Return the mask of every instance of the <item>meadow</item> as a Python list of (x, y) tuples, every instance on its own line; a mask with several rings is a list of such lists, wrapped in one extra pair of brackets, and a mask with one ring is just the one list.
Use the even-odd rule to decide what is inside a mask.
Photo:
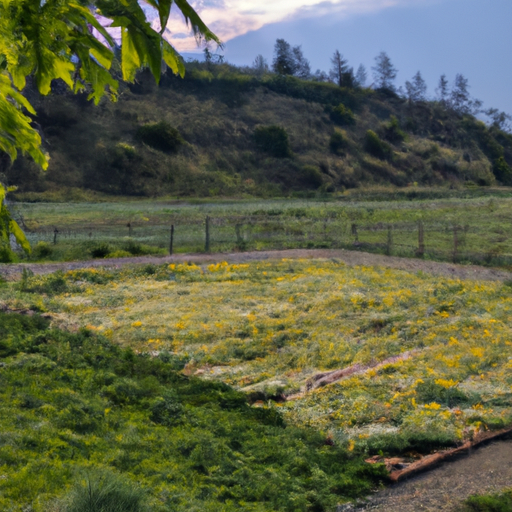
[[(227, 262), (205, 266), (176, 264), (119, 270), (80, 270), (43, 277), (25, 275), (20, 283), (2, 287), (2, 301), (8, 305), (50, 312), (55, 323), (69, 330), (85, 329), (142, 354), (171, 353), (183, 363), (184, 373), (228, 384), (246, 393), (250, 401), (262, 405), (274, 401), (288, 423), (319, 431), (350, 452), (373, 454), (427, 453), (436, 448), (455, 445), (474, 436), (479, 430), (503, 428), (512, 421), (511, 340), (512, 290), (508, 284), (458, 280), (380, 268), (348, 267), (337, 261), (315, 260), (283, 260), (231, 265)], [(361, 371), (332, 384), (302, 393), (318, 372), (346, 368), (359, 363)]]
[[(417, 256), (419, 247), (419, 222), (424, 226), (424, 258), (509, 267), (512, 263), (512, 239), (509, 235), (508, 225), (512, 224), (512, 200), (508, 189), (489, 189), (483, 197), (481, 190), (413, 189), (406, 191), (379, 190), (349, 193), (335, 197), (259, 201), (255, 199), (206, 202), (201, 201), (139, 200), (91, 203), (14, 203), (15, 216), (22, 221), (34, 249), (32, 260), (71, 260), (110, 256), (119, 257), (146, 254), (167, 254), (170, 246), (170, 226), (174, 225), (173, 251), (179, 253), (212, 251), (219, 252), (291, 248), (343, 248), (411, 257)], [(206, 246), (205, 227), (207, 215), (209, 219), (209, 247)]]

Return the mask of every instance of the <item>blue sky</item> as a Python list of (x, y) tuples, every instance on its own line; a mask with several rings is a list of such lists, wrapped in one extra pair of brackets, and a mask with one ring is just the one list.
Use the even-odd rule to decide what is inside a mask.
[[(362, 62), (369, 71), (379, 51), (386, 51), (399, 71), (396, 85), (401, 85), (420, 69), (429, 86), (429, 93), (433, 95), (439, 76), (445, 73), (451, 82), (458, 72), (468, 77), (473, 96), (484, 101), (484, 107), (496, 107), (512, 114), (512, 0), (241, 0), (200, 0), (194, 4), (208, 23), (225, 42), (225, 56), (227, 61), (236, 64), (250, 64), (260, 52), (271, 63), (275, 39), (284, 38), (293, 45), (300, 44), (313, 69), (328, 70), (330, 56), (338, 48), (355, 68)], [(192, 49), (184, 31), (177, 32), (175, 24), (171, 32), (178, 36), (173, 42), (187, 52)]]

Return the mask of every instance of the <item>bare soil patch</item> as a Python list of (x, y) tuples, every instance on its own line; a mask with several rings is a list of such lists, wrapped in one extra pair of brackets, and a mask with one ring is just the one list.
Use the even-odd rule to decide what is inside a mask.
[(151, 256), (52, 263), (36, 263), (4, 264), (0, 265), (0, 274), (4, 279), (13, 280), (18, 279), (24, 268), (29, 270), (36, 274), (48, 274), (60, 270), (64, 271), (85, 268), (120, 268), (124, 266), (143, 264), (158, 264), (182, 262), (191, 262), (197, 264), (224, 261), (235, 263), (286, 258), (295, 259), (317, 258), (322, 259), (336, 259), (352, 266), (376, 266), (392, 268), (412, 272), (422, 272), (465, 280), (501, 281), (512, 280), (512, 273), (505, 270), (472, 265), (462, 265), (416, 259), (388, 256), (355, 251), (320, 249), (296, 249), (292, 250), (263, 251), (205, 254), (179, 254), (165, 257)]
[(391, 486), (373, 496), (367, 504), (352, 510), (370, 510), (378, 512), (412, 512), (423, 511), (427, 512), (452, 511), (466, 498), (474, 494), (495, 493), (512, 486), (512, 441), (496, 441), (472, 451), (467, 455), (451, 459), (427, 473), (423, 473), (397, 484)]

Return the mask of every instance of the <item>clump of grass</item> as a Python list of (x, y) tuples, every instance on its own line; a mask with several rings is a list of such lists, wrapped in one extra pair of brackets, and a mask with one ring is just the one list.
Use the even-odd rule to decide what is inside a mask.
[(147, 497), (145, 494), (137, 485), (122, 478), (117, 474), (110, 471), (101, 471), (95, 470), (90, 472), (76, 482), (66, 498), (63, 501), (62, 512), (148, 512), (150, 508), (146, 507)]
[(461, 506), (457, 508), (456, 512), (512, 512), (512, 491), (506, 491), (502, 493), (483, 495), (474, 495), (465, 500)]

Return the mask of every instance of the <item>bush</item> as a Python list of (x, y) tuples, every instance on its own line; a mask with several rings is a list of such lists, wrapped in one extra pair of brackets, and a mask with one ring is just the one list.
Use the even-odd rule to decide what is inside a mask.
[(323, 178), (320, 170), (316, 167), (309, 165), (307, 165), (302, 168), (301, 173), (302, 182), (308, 187), (312, 188), (316, 188), (320, 187), (323, 183)]
[(103, 243), (94, 247), (90, 250), (91, 256), (94, 258), (104, 258), (108, 256), (111, 251), (111, 249), (109, 245), (105, 243)]
[(389, 124), (385, 125), (383, 130), (384, 132), (384, 138), (390, 142), (395, 144), (405, 141), (406, 135), (404, 131), (400, 129), (399, 122), (395, 115), (391, 116)]
[(369, 129), (366, 133), (364, 145), (366, 151), (372, 155), (378, 158), (383, 160), (390, 159), (392, 155), (392, 151), (390, 146), (386, 142), (382, 141), (376, 133)]
[(149, 509), (144, 505), (145, 499), (144, 493), (135, 485), (122, 479), (118, 476), (109, 472), (95, 473), (76, 483), (70, 494), (64, 507), (64, 512), (143, 512)]
[(342, 126), (349, 125), (355, 125), (355, 118), (351, 110), (344, 105), (345, 104), (340, 103), (339, 105), (330, 109), (330, 117), (333, 122), (337, 124)]
[(8, 245), (5, 245), (5, 244), (0, 246), (0, 263), (11, 263), (15, 261), (16, 259), (15, 255)]
[(33, 250), (32, 255), (35, 259), (42, 259), (50, 257), (53, 253), (53, 249), (51, 245), (49, 243), (40, 241), (36, 245)]
[(163, 120), (162, 122), (149, 124), (139, 127), (136, 134), (137, 138), (152, 148), (165, 152), (172, 153), (177, 151), (184, 141), (178, 130)]
[(255, 129), (254, 134), (255, 141), (258, 148), (278, 158), (285, 158), (291, 156), (291, 151), (289, 145), (288, 135), (285, 129), (275, 125), (269, 126), (260, 126)]
[(494, 161), (493, 168), (493, 173), (498, 181), (506, 185), (510, 185), (512, 182), (512, 171), (510, 167), (503, 156)]
[(330, 136), (329, 147), (330, 151), (335, 154), (339, 155), (343, 153), (343, 149), (345, 148), (346, 144), (345, 138), (344, 138), (342, 132), (336, 131)]

